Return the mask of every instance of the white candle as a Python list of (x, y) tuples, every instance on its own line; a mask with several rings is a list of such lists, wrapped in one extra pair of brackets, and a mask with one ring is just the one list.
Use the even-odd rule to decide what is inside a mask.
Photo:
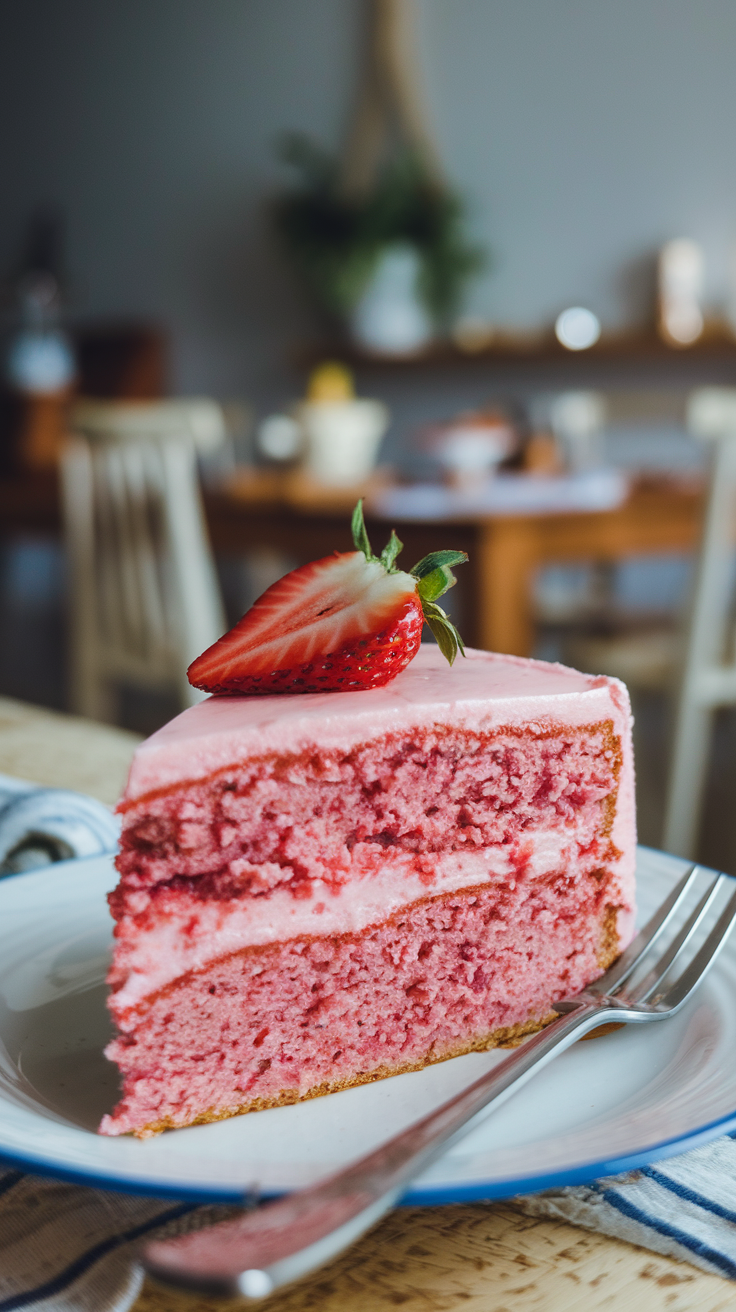
[(704, 262), (701, 248), (696, 242), (686, 239), (675, 239), (662, 246), (659, 258), (659, 327), (661, 335), (674, 345), (689, 345), (701, 335), (704, 324), (700, 301), (702, 295)]

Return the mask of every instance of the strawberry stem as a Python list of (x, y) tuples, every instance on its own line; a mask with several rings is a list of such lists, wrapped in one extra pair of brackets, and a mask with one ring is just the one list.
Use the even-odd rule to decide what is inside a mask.
[[(447, 549), (430, 553), (420, 560), (409, 572), (416, 580), (416, 591), (421, 603), (423, 616), (441, 651), (451, 666), (459, 650), (465, 656), (462, 639), (458, 631), (443, 609), (436, 604), (438, 598), (457, 583), (451, 568), (469, 560), (465, 552)], [(356, 550), (362, 552), (368, 562), (380, 561), (388, 573), (398, 572), (395, 563), (403, 545), (393, 529), (388, 543), (378, 559), (373, 553), (367, 533), (363, 512), (363, 498), (356, 503), (351, 522), (353, 540)]]
[(396, 558), (403, 549), (403, 544), (393, 529), (389, 540), (378, 559), (373, 553), (367, 533), (363, 513), (363, 499), (361, 498), (357, 503), (353, 512), (351, 524), (353, 542), (356, 550), (363, 552), (367, 561), (372, 562), (379, 560), (388, 573), (396, 572), (395, 565)]
[(353, 541), (356, 550), (363, 552), (367, 561), (371, 562), (376, 560), (371, 547), (364, 520), (363, 509), (363, 501), (361, 497), (355, 506), (352, 517), (351, 526)]
[(388, 572), (395, 572), (394, 567), (396, 559), (399, 554), (403, 549), (403, 544), (396, 534), (393, 528), (391, 534), (389, 541), (381, 553), (380, 562)]

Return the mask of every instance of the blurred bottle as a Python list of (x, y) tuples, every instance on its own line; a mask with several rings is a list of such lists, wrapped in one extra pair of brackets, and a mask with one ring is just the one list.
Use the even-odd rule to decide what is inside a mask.
[(74, 351), (69, 337), (62, 325), (61, 225), (59, 216), (53, 211), (42, 211), (29, 222), (22, 259), (11, 287), (16, 327), (9, 344), (4, 369), (6, 384), (20, 401), (20, 418), (15, 440), (18, 464), (36, 470), (50, 469), (56, 465), (65, 428), (65, 412), (76, 375)]
[(6, 362), (6, 379), (16, 390), (29, 396), (47, 396), (67, 390), (75, 378), (75, 363), (73, 351), (68, 336), (59, 326), (60, 310), (60, 297), (58, 284), (52, 275), (41, 272), (30, 272), (18, 283), (17, 292), (21, 326), (11, 341)]

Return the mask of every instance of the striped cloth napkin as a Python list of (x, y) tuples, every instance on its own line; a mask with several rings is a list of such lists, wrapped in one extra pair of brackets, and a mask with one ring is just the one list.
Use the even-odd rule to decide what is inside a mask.
[(0, 1310), (29, 1309), (33, 1312), (125, 1312), (136, 1300), (144, 1279), (135, 1257), (136, 1244), (155, 1233), (160, 1237), (182, 1233), (233, 1215), (236, 1209), (116, 1194), (0, 1169)]
[[(143, 1276), (135, 1260), (136, 1244), (146, 1236), (181, 1233), (233, 1215), (234, 1209), (126, 1196), (33, 1177), (11, 1170), (0, 1174), (0, 1312), (29, 1309), (33, 1312), (125, 1312), (136, 1300)], [(526, 1214), (566, 1221), (686, 1261), (707, 1272), (736, 1280), (736, 1135), (723, 1137), (690, 1152), (626, 1174), (515, 1200)]]
[(590, 1184), (547, 1191), (514, 1200), (526, 1214), (560, 1220), (627, 1241), (695, 1265), (707, 1272), (736, 1280), (736, 1133), (722, 1137), (691, 1151), (621, 1175), (602, 1178)]

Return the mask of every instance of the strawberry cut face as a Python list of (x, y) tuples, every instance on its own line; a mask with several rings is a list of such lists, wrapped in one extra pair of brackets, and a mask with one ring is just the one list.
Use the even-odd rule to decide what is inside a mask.
[(433, 552), (408, 573), (398, 570), (394, 562), (402, 546), (394, 533), (379, 559), (371, 552), (359, 502), (353, 515), (354, 553), (338, 553), (298, 568), (271, 586), (240, 621), (191, 664), (188, 673), (190, 684), (207, 692), (259, 694), (343, 691), (380, 687), (396, 676), (417, 653), (425, 619), (450, 663), (462, 645), (458, 633), (435, 601), (454, 581), (449, 568), (467, 558), (462, 552)]
[(248, 637), (253, 646), (248, 659), (254, 673), (281, 666), (289, 666), (309, 662), (327, 651), (335, 651), (360, 638), (374, 634), (387, 626), (405, 600), (416, 595), (416, 581), (403, 571), (388, 575), (379, 562), (368, 562), (361, 551), (334, 555), (312, 563), (292, 572), (267, 590), (244, 619), (250, 620)]
[[(193, 663), (188, 673), (191, 683), (208, 691), (254, 692), (305, 691), (329, 690), (343, 686), (348, 675), (351, 687), (377, 686), (368, 674), (377, 674), (384, 661), (374, 658), (393, 654), (381, 683), (393, 677), (415, 654), (421, 638), (422, 614), (414, 577), (402, 572), (388, 573), (378, 561), (367, 561), (363, 552), (335, 554), (297, 569), (270, 587), (236, 626)], [(331, 669), (305, 669), (331, 661)]]

